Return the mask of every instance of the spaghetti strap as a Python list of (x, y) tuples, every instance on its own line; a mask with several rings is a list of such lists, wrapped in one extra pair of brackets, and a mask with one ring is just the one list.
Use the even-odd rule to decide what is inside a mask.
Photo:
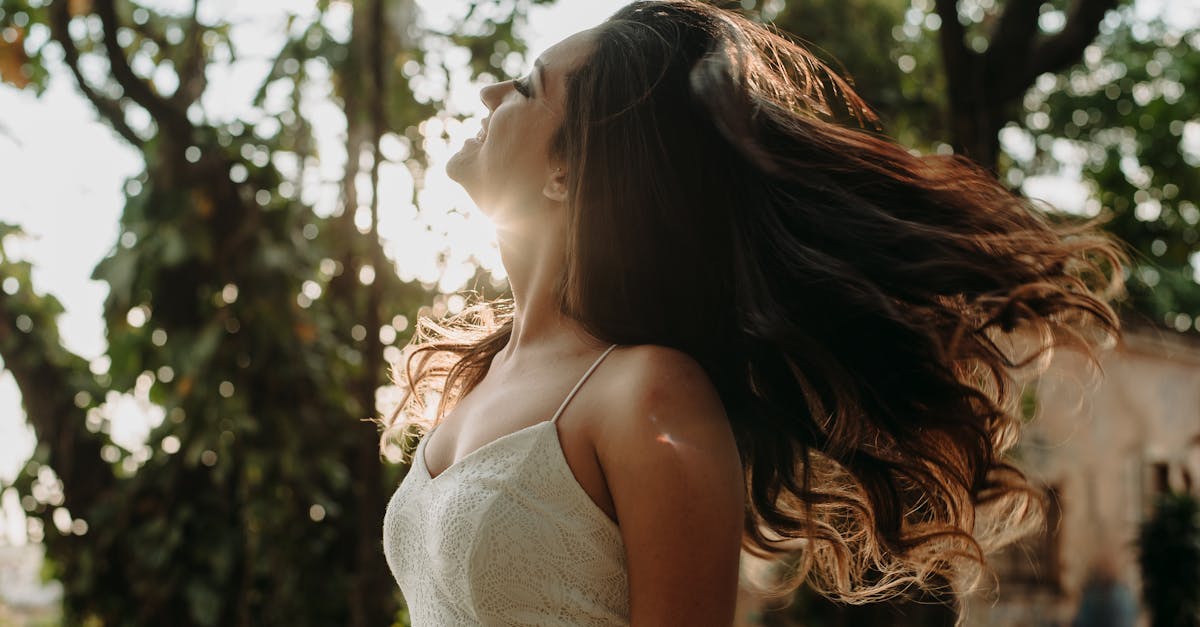
[(552, 423), (556, 422), (559, 417), (576, 393), (582, 386), (592, 373), (612, 350), (616, 348), (618, 344), (612, 344), (604, 353), (600, 355), (587, 371), (583, 375), (571, 391), (567, 395), (550, 421)]

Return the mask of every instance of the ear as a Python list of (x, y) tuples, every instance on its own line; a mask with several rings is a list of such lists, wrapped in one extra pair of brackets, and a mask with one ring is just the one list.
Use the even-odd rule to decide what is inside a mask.
[(549, 199), (559, 202), (565, 202), (567, 195), (566, 173), (564, 168), (558, 167), (551, 172), (542, 193)]

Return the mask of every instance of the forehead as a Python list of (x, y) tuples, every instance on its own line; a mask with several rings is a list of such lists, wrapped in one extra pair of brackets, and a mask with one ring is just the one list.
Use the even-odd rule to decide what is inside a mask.
[(561, 91), (561, 87), (566, 76), (584, 62), (592, 50), (595, 43), (595, 36), (594, 29), (589, 29), (574, 34), (547, 48), (534, 64), (542, 66), (541, 76), (545, 81), (545, 89), (549, 97), (556, 98)]

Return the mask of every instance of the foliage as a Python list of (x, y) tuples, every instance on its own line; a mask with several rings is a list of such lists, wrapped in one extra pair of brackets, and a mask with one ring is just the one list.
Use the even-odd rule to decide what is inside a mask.
[[(397, 614), (399, 598), (378, 545), (383, 508), (403, 469), (381, 465), (375, 426), (377, 391), (386, 381), (385, 347), (406, 342), (411, 321), (432, 297), (426, 285), (401, 283), (376, 231), (381, 137), (392, 133), (419, 188), (426, 161), (420, 123), (443, 109), (445, 93), (413, 87), (453, 71), (445, 52), (454, 46), (503, 51), (467, 68), (475, 77), (524, 49), (515, 34), (532, 0), (509, 3), (505, 10), (476, 1), (448, 33), (426, 26), (412, 0), (319, 2), (315, 15), (290, 15), (285, 22), (285, 41), (256, 95), (253, 114), (229, 120), (206, 111), (204, 96), (212, 69), (239, 63), (232, 23), (209, 23), (192, 12), (172, 15), (130, 2), (1, 0), (0, 32), (17, 34), (0, 49), (4, 81), (40, 93), (52, 71), (70, 71), (99, 117), (145, 155), (146, 171), (128, 180), (119, 241), (92, 276), (106, 282), (107, 358), (89, 363), (63, 348), (56, 332), (57, 300), (34, 293), (28, 263), (0, 256), (0, 355), (16, 379), (39, 446), (16, 485), (64, 583), (67, 623), (113, 625), (384, 624)], [(314, 212), (306, 181), (321, 163), (301, 93), (328, 84), (345, 115), (347, 164), (340, 185), (340, 201), (330, 214)], [(112, 392), (141, 394), (165, 412), (144, 448), (127, 452), (109, 439)], [(334, 30), (338, 11), (349, 12), (349, 33)], [(70, 513), (66, 534), (55, 525), (56, 509)], [(157, 79), (164, 72), (179, 79), (174, 89)], [(1, 225), (0, 238), (19, 236), (11, 225)], [(86, 68), (105, 63), (111, 71), (99, 76)]]
[(1158, 19), (1139, 21), (1129, 6), (1107, 21), (1096, 44), (1088, 49), (1085, 60), (1067, 72), (1044, 80), (1046, 88), (1030, 95), (1023, 126), (1036, 133), (1037, 152), (1028, 164), (1021, 165), (1026, 174), (1053, 172), (1063, 168), (1048, 138), (1056, 138), (1082, 157), (1082, 176), (1091, 192), (1088, 208), (1112, 209), (1115, 218), (1108, 228), (1136, 250), (1134, 265), (1129, 269), (1131, 305), (1156, 323), (1181, 331), (1200, 330), (1194, 321), (1200, 317), (1200, 255), (1200, 145), (1188, 150), (1182, 137), (1200, 107), (1200, 45), (1200, 29), (1182, 30)]
[(1188, 493), (1166, 493), (1157, 499), (1152, 516), (1142, 524), (1139, 534), (1140, 555), (1139, 559), (1142, 572), (1143, 594), (1152, 615), (1151, 627), (1193, 627), (1200, 624), (1200, 501)]

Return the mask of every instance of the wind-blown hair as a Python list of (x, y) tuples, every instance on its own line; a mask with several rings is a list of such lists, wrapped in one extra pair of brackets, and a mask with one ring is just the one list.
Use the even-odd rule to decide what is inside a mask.
[[(856, 603), (885, 599), (915, 586), (963, 591), (978, 581), (988, 552), (1042, 525), (1041, 493), (1004, 455), (1018, 440), (1021, 369), (1040, 370), (1053, 347), (1073, 346), (1094, 361), (1101, 346), (1119, 338), (1119, 322), (1108, 302), (1121, 292), (1123, 251), (1095, 225), (1050, 217), (963, 156), (916, 155), (867, 126), (879, 121), (845, 81), (798, 44), (739, 15), (694, 1), (633, 2), (598, 28), (594, 53), (568, 78), (565, 115), (552, 149), (568, 166), (567, 253), (561, 278), (560, 309), (605, 343), (666, 345), (685, 352), (701, 363), (719, 393), (735, 433), (747, 481), (743, 549), (757, 556), (801, 555), (782, 588), (808, 583), (832, 599)], [(451, 402), (476, 385), (511, 333), (511, 313), (482, 303), (441, 326), (425, 320), (398, 382), (409, 391), (392, 429), (441, 418)], [(421, 410), (425, 387), (445, 392), (435, 415)], [(1023, 358), (1011, 354), (1013, 345), (1028, 348)]]

